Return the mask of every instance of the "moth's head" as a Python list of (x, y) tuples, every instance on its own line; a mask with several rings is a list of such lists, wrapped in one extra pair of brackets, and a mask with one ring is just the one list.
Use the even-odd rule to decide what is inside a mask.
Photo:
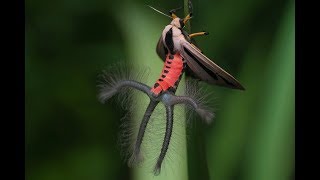
[(171, 18), (173, 19), (170, 24), (180, 29), (184, 28), (185, 25), (190, 18), (191, 20), (192, 14), (193, 13), (188, 14), (184, 19), (179, 18), (178, 16), (173, 13), (175, 12), (170, 11)]
[(171, 22), (170, 24), (180, 29), (182, 29), (185, 25), (183, 21), (183, 19), (176, 17), (178, 18), (174, 18)]

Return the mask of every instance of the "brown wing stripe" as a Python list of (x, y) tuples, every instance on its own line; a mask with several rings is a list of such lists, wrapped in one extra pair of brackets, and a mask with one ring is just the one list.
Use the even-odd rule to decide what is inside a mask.
[(199, 62), (197, 58), (195, 58), (191, 52), (187, 49), (184, 47), (185, 52), (200, 66), (213, 78), (216, 80), (218, 80), (218, 79), (217, 75), (213, 72), (211, 71), (201, 63)]
[(223, 77), (219, 75), (218, 75), (225, 83), (231, 86), (234, 86), (234, 84), (230, 82), (226, 79)]

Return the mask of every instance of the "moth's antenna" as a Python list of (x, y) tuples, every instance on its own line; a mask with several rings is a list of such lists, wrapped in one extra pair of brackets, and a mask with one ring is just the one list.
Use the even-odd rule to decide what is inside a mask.
[(170, 18), (173, 18), (168, 15), (160, 11), (149, 5), (146, 5), (157, 12)]

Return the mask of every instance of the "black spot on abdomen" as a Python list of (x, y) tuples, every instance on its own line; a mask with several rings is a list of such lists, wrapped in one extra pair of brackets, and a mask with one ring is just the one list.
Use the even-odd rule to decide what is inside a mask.
[(159, 83), (155, 83), (154, 86), (154, 88), (157, 88), (159, 85)]

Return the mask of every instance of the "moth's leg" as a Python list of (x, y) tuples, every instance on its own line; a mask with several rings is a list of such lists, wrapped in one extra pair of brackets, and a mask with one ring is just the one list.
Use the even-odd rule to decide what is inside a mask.
[(209, 33), (204, 31), (203, 32), (199, 32), (190, 34), (188, 35), (191, 39), (192, 38), (196, 36), (208, 35)]
[(192, 12), (191, 12), (183, 19), (183, 23), (186, 24), (188, 21), (189, 20), (192, 18)]
[(147, 108), (141, 123), (140, 126), (136, 141), (134, 148), (133, 154), (132, 155), (129, 161), (129, 165), (141, 162), (142, 161), (142, 157), (140, 155), (140, 150), (142, 142), (147, 125), (152, 113), (157, 105), (158, 105), (159, 101), (155, 101), (150, 99), (150, 102)]
[(161, 150), (161, 152), (157, 161), (156, 165), (154, 169), (154, 173), (155, 175), (159, 175), (161, 170), (161, 165), (166, 154), (168, 149), (172, 133), (173, 125), (173, 106), (165, 106), (166, 108), (167, 121), (166, 122), (166, 130), (163, 144)]

